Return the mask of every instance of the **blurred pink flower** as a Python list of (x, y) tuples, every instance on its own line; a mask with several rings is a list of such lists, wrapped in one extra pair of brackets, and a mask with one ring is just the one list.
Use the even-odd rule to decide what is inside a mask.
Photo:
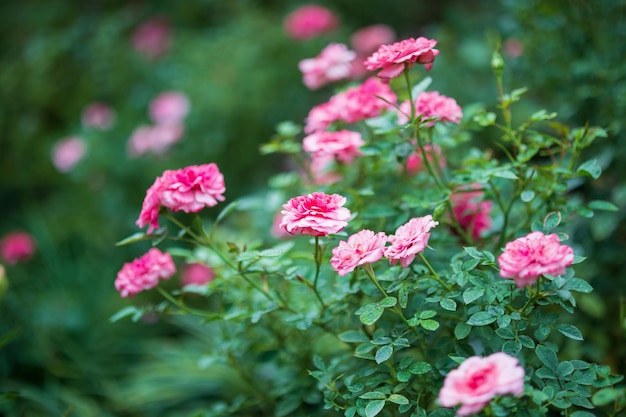
[(158, 95), (150, 102), (149, 109), (149, 115), (152, 121), (157, 124), (180, 124), (188, 114), (190, 109), (190, 105), (188, 97), (185, 94), (178, 91), (167, 91)]
[(154, 229), (159, 227), (158, 220), (159, 209), (162, 206), (173, 211), (183, 211), (187, 213), (200, 211), (206, 207), (212, 207), (225, 199), (223, 195), (225, 191), (224, 179), (222, 174), (215, 163), (201, 165), (195, 165), (176, 170), (165, 170), (161, 176), (157, 177), (153, 185), (147, 190), (140, 215), (136, 223), (141, 228), (148, 225), (148, 234)]
[(338, 246), (333, 248), (330, 262), (334, 270), (341, 276), (343, 276), (354, 270), (357, 266), (376, 262), (382, 258), (387, 240), (385, 233), (375, 233), (370, 230), (365, 229), (350, 236), (347, 241), (340, 241)]
[(429, 231), (433, 228), (438, 225), (438, 222), (434, 221), (431, 215), (412, 219), (397, 229), (394, 235), (388, 236), (388, 242), (392, 244), (385, 249), (385, 257), (390, 260), (390, 264), (395, 265), (399, 260), (402, 267), (405, 268), (411, 264), (417, 254), (422, 252), (427, 246), (430, 235)]
[(351, 163), (357, 155), (361, 155), (359, 148), (365, 144), (360, 133), (347, 130), (339, 130), (341, 131), (323, 132), (316, 132), (306, 136), (303, 140), (303, 150), (312, 154), (312, 158), (327, 157), (332, 157), (344, 163)]
[(331, 43), (323, 49), (318, 57), (301, 60), (298, 65), (299, 69), (303, 74), (303, 83), (310, 89), (315, 90), (329, 83), (350, 77), (351, 63), (355, 58), (356, 54), (348, 49), (346, 45), (337, 43)]
[(86, 148), (85, 143), (82, 138), (75, 136), (77, 137), (69, 137), (61, 140), (55, 144), (52, 150), (52, 161), (57, 170), (64, 173), (71, 171), (74, 167), (84, 156), (86, 152)]
[(184, 127), (180, 124), (173, 123), (169, 124), (165, 124), (149, 126), (140, 126), (135, 129), (129, 138), (127, 150), (130, 156), (137, 157), (147, 153), (152, 153), (160, 155), (168, 151), (171, 146), (180, 140), (184, 132)]
[(376, 51), (381, 45), (392, 43), (396, 39), (396, 35), (394, 31), (390, 26), (383, 24), (376, 24), (364, 27), (354, 32), (351, 37), (351, 44), (356, 53), (369, 55)]
[(483, 201), (484, 193), (482, 190), (468, 191), (470, 189), (478, 189), (482, 187), (478, 182), (468, 187), (456, 191), (450, 196), (450, 200), (453, 210), (454, 215), (461, 228), (470, 233), (473, 239), (479, 239), (483, 234), (491, 228), (492, 224), (491, 215), (492, 201)]
[(14, 264), (26, 261), (34, 255), (35, 251), (35, 241), (29, 233), (21, 231), (16, 231), (4, 235), (0, 241), (0, 254), (7, 264)]
[(152, 289), (158, 285), (160, 279), (168, 279), (177, 271), (170, 254), (161, 252), (158, 248), (151, 248), (147, 253), (129, 263), (125, 263), (122, 268), (118, 273), (115, 282), (115, 287), (123, 298), (131, 298), (138, 293), (144, 290)]
[[(431, 92), (421, 92), (414, 101), (416, 117), (421, 115), (423, 120), (427, 118), (434, 118), (438, 119), (425, 123), (425, 126), (434, 126), (437, 121), (445, 121), (459, 124), (463, 115), (461, 108), (454, 99), (441, 95), (436, 91)], [(410, 100), (406, 100), (400, 105), (398, 115), (398, 123), (403, 124), (408, 123), (411, 112)]]
[(160, 17), (156, 17), (145, 22), (136, 28), (132, 35), (132, 44), (135, 50), (141, 53), (145, 56), (152, 59), (157, 58), (165, 54), (170, 47), (171, 30), (169, 22), (164, 18)]
[(524, 44), (520, 40), (515, 38), (511, 38), (506, 40), (503, 44), (503, 49), (506, 54), (511, 57), (514, 58), (521, 56), (524, 52)]
[(313, 156), (309, 162), (308, 168), (314, 185), (326, 185), (333, 184), (343, 179), (342, 175), (336, 171), (336, 162), (334, 156)]
[(181, 272), (181, 286), (183, 287), (191, 285), (195, 285), (200, 286), (204, 285), (212, 281), (215, 277), (215, 273), (212, 268), (207, 265), (203, 263), (197, 262), (185, 264)]
[(400, 75), (404, 69), (406, 64), (410, 67), (415, 63), (422, 64), (429, 71), (436, 57), (440, 52), (434, 48), (438, 41), (420, 37), (416, 39), (412, 38), (390, 44), (385, 44), (380, 46), (377, 51), (367, 58), (364, 64), (366, 68), (371, 71), (381, 69), (377, 76), (381, 78), (391, 79)]
[(293, 39), (302, 40), (313, 38), (317, 36), (331, 31), (337, 28), (339, 24), (339, 20), (335, 14), (327, 8), (317, 5), (303, 5), (286, 16), (283, 26), (287, 34)]
[(108, 130), (113, 126), (115, 119), (115, 115), (112, 109), (107, 104), (100, 102), (94, 102), (87, 106), (82, 113), (82, 123), (84, 127), (91, 127), (102, 130)]
[(342, 121), (348, 123), (355, 123), (370, 118), (380, 116), (385, 109), (393, 108), (393, 106), (397, 101), (397, 96), (394, 94), (389, 85), (376, 78), (371, 77), (361, 84), (357, 86), (349, 88), (332, 96), (328, 102), (316, 106), (309, 112), (304, 130), (308, 134), (325, 129), (335, 121)]
[(340, 195), (336, 194), (329, 195), (322, 192), (315, 192), (304, 196), (294, 197), (282, 206), (283, 219), (280, 225), (290, 234), (298, 234), (316, 236), (325, 236), (329, 234), (337, 233), (344, 229), (350, 216), (350, 211), (342, 205), (346, 203), (346, 198)]
[(457, 411), (457, 416), (467, 416), (479, 412), (497, 395), (513, 394), (518, 396), (523, 394), (525, 371), (519, 364), (518, 359), (502, 352), (498, 352), (483, 358), (476, 356), (469, 357), (457, 368), (449, 372), (445, 377), (443, 386), (440, 391), (438, 396), (440, 404), (445, 407), (452, 407), (461, 403), (461, 407)]
[(546, 274), (553, 275), (561, 275), (566, 272), (566, 268), (572, 264), (574, 259), (573, 249), (569, 246), (560, 244), (560, 240), (557, 234), (546, 235), (541, 232), (536, 231), (506, 244), (504, 252), (497, 258), (501, 270), (500, 275), (504, 278), (512, 278), (519, 288), (535, 284), (539, 276)]
[[(418, 149), (408, 156), (406, 162), (406, 172), (410, 175), (414, 175), (425, 170), (425, 165), (423, 159), (422, 152)], [(443, 168), (446, 166), (446, 160), (440, 147), (436, 144), (427, 144), (423, 146), (428, 160), (431, 164), (435, 164), (435, 157), (438, 162), (440, 167)]]

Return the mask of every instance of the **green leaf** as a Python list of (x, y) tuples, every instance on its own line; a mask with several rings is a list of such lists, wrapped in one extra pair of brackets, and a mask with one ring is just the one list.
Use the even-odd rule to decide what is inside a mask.
[(427, 320), (422, 320), (420, 324), (425, 329), (430, 331), (434, 331), (438, 329), (440, 325), (439, 322), (429, 319)]
[(347, 343), (358, 343), (369, 342), (370, 339), (363, 333), (359, 331), (354, 330), (350, 330), (345, 332), (338, 335), (339, 339)]
[(619, 209), (616, 205), (610, 202), (601, 200), (594, 200), (594, 201), (589, 202), (588, 207), (593, 210), (606, 211), (618, 211)]
[(422, 319), (429, 319), (436, 316), (437, 314), (438, 313), (434, 310), (425, 310), (421, 312), (420, 311), (419, 318)]
[(463, 300), (466, 305), (471, 303), (481, 297), (485, 292), (486, 291), (482, 288), (473, 287), (466, 289), (463, 294)]
[(552, 350), (543, 345), (538, 345), (535, 350), (535, 352), (540, 361), (549, 369), (553, 371), (556, 371), (558, 364), (558, 359), (556, 353)]
[(597, 159), (592, 159), (585, 162), (578, 167), (577, 172), (579, 173), (586, 174), (590, 176), (594, 179), (598, 179), (602, 172), (602, 168), (598, 164)]
[(596, 417), (595, 414), (591, 413), (591, 412), (579, 410), (580, 411), (576, 411), (571, 414), (570, 413), (570, 417)]
[(456, 311), (457, 305), (457, 304), (454, 300), (450, 299), (444, 298), (439, 303), (442, 308), (449, 311)]
[(365, 413), (366, 417), (373, 417), (379, 414), (385, 406), (385, 401), (383, 400), (376, 400), (369, 402), (365, 408)]
[(359, 398), (366, 399), (374, 400), (378, 399), (379, 400), (383, 400), (387, 398), (386, 394), (380, 391), (372, 391), (366, 393), (359, 396)]
[(467, 322), (468, 325), (473, 326), (482, 326), (487, 325), (496, 321), (496, 317), (493, 316), (489, 313), (485, 311), (480, 311), (475, 313), (471, 316)]
[(493, 176), (507, 179), (516, 180), (520, 178), (516, 175), (516, 174), (511, 171), (507, 170), (502, 170), (504, 171), (497, 171), (493, 173)]
[(535, 343), (533, 339), (528, 336), (524, 335), (520, 335), (519, 337), (519, 341), (522, 345), (523, 346), (530, 349), (534, 349), (535, 347)]
[(119, 321), (119, 320), (128, 316), (133, 316), (132, 320), (135, 321), (143, 315), (143, 311), (138, 308), (134, 306), (128, 306), (123, 308), (116, 313), (108, 319), (112, 323)]
[(585, 293), (589, 293), (593, 291), (593, 287), (586, 281), (582, 279), (574, 277), (566, 281), (562, 288), (563, 290), (567, 290), (580, 292)]
[(393, 352), (393, 347), (390, 345), (385, 345), (380, 348), (376, 353), (375, 358), (376, 362), (379, 364), (387, 360), (392, 356)]
[(402, 405), (403, 404), (409, 404), (409, 400), (404, 396), (399, 394), (391, 394), (387, 400), (396, 404)]
[(574, 372), (574, 366), (568, 361), (564, 361), (560, 363), (559, 363), (556, 370), (556, 373), (559, 378), (564, 378), (570, 375)]
[(464, 249), (469, 256), (475, 259), (477, 259), (482, 260), (484, 257), (482, 253), (474, 247), (464, 247)]
[(363, 324), (368, 325), (374, 324), (382, 315), (384, 311), (384, 307), (377, 304), (370, 304), (363, 307), (357, 311), (360, 320)]
[(607, 405), (625, 396), (625, 391), (622, 387), (622, 389), (608, 387), (600, 390), (595, 393), (592, 397), (592, 404), (599, 407)]
[(534, 191), (528, 190), (526, 190), (521, 193), (520, 197), (522, 201), (527, 203), (528, 202), (532, 201), (534, 199), (535, 195)]
[(351, 406), (347, 408), (344, 413), (344, 417), (353, 417), (355, 416), (357, 411), (357, 407), (355, 406)]
[(378, 304), (383, 307), (387, 308), (394, 307), (397, 303), (397, 299), (394, 297), (387, 297), (383, 299), (378, 303)]
[(484, 127), (490, 126), (494, 124), (496, 119), (496, 114), (492, 112), (484, 112), (474, 115), (473, 120), (481, 126)]
[(547, 233), (555, 228), (560, 224), (561, 220), (561, 213), (557, 211), (558, 212), (552, 212), (547, 215), (544, 219), (543, 224), (544, 231)]
[(425, 362), (416, 362), (412, 364), (411, 365), (408, 370), (411, 373), (415, 375), (421, 375), (429, 372), (432, 370), (432, 366), (429, 363)]
[(578, 328), (572, 325), (568, 324), (557, 324), (555, 327), (559, 332), (570, 339), (582, 341), (583, 340), (583, 336)]
[(456, 325), (454, 330), (454, 334), (457, 340), (461, 340), (468, 336), (471, 330), (471, 326), (465, 323), (461, 322)]
[(429, 87), (432, 82), (432, 78), (430, 77), (425, 77), (425, 78), (421, 80), (418, 84), (414, 85), (412, 89), (411, 90), (412, 97), (416, 97), (421, 93), (425, 91)]

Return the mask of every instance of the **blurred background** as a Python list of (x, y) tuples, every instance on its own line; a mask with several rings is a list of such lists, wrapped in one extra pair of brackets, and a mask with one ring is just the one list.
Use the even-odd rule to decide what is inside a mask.
[[(588, 259), (576, 268), (578, 275), (590, 281), (596, 291), (579, 299), (584, 344), (573, 346), (570, 355), (611, 365), (615, 372), (626, 372), (626, 357), (624, 309), (626, 232), (623, 221), (626, 196), (623, 168), (626, 163), (626, 2), (619, 0), (588, 1), (578, 0), (451, 0), (428, 2), (411, 0), (361, 1), (340, 0), (316, 2), (334, 12), (338, 22), (330, 32), (300, 40), (285, 30), (286, 16), (307, 2), (282, 0), (24, 1), (0, 2), (0, 237), (25, 231), (34, 241), (34, 254), (4, 260), (0, 284), (0, 414), (11, 416), (187, 416), (211, 399), (225, 381), (218, 375), (207, 375), (198, 364), (203, 342), (165, 321), (108, 321), (112, 315), (134, 302), (120, 298), (112, 283), (120, 266), (145, 252), (150, 242), (122, 247), (113, 244), (138, 230), (135, 224), (146, 190), (163, 170), (216, 161), (226, 179), (228, 202), (266, 187), (269, 176), (281, 169), (282, 160), (259, 153), (259, 146), (270, 139), (281, 121), (291, 120), (301, 125), (311, 107), (329, 98), (331, 85), (312, 92), (304, 86), (297, 62), (317, 55), (330, 42), (350, 43), (355, 30), (381, 23), (393, 29), (396, 40), (421, 36), (437, 39), (441, 53), (429, 75), (434, 79), (431, 88), (455, 99), (463, 107), (479, 103), (494, 108), (498, 96), (490, 65), (491, 54), (499, 43), (506, 63), (505, 82), (508, 90), (525, 86), (530, 89), (517, 108), (520, 118), (542, 108), (559, 113), (558, 121), (571, 126), (597, 125), (609, 129), (609, 138), (599, 140), (589, 151), (606, 170), (600, 180), (581, 189), (586, 200), (603, 199), (614, 202), (621, 210), (599, 214), (573, 225), (573, 237)], [(160, 123), (156, 101), (164, 92), (181, 99), (188, 109), (174, 125)]]

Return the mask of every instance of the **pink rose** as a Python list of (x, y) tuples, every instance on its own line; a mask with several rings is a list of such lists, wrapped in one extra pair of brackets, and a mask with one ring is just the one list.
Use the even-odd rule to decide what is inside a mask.
[(303, 139), (303, 150), (312, 154), (313, 157), (336, 157), (340, 162), (347, 163), (351, 163), (357, 155), (361, 155), (359, 148), (365, 144), (360, 133), (346, 130), (329, 132), (318, 132), (310, 134)]
[(394, 42), (396, 35), (394, 31), (390, 26), (383, 24), (376, 24), (374, 25), (366, 26), (354, 32), (351, 37), (351, 44), (355, 51), (360, 54), (365, 54), (369, 55), (378, 49), (380, 45)]
[(329, 234), (337, 233), (344, 229), (350, 216), (350, 211), (342, 205), (346, 203), (346, 198), (337, 194), (329, 195), (322, 192), (314, 192), (314, 193), (293, 198), (283, 205), (282, 213), (283, 217), (280, 227), (284, 228), (289, 234), (299, 234), (315, 236), (325, 236)]
[(546, 274), (558, 276), (566, 273), (566, 268), (572, 264), (574, 259), (573, 249), (569, 246), (560, 244), (560, 240), (557, 234), (546, 235), (537, 231), (507, 243), (504, 252), (497, 258), (501, 270), (500, 275), (504, 278), (512, 278), (519, 288), (532, 285), (536, 282), (539, 276)]
[(147, 153), (153, 153), (159, 155), (165, 154), (173, 144), (177, 143), (182, 137), (184, 133), (184, 129), (183, 125), (175, 123), (169, 124), (160, 124), (149, 126), (139, 126), (133, 131), (129, 139), (127, 148), (128, 152), (131, 157), (138, 157)]
[(348, 50), (347, 46), (343, 44), (331, 43), (323, 49), (318, 57), (301, 60), (298, 65), (299, 69), (303, 74), (303, 83), (310, 89), (315, 90), (329, 83), (341, 80), (349, 77), (351, 70), (351, 62), (355, 59), (356, 55), (353, 51)]
[[(419, 149), (408, 156), (405, 164), (406, 168), (406, 172), (410, 175), (414, 175), (425, 170), (425, 164), (424, 164), (422, 152)], [(434, 164), (436, 159), (441, 168), (446, 168), (446, 160), (440, 147), (435, 144), (425, 144), (424, 149), (428, 162)]]
[(212, 207), (225, 199), (223, 195), (225, 191), (224, 179), (215, 162), (210, 164), (189, 166), (178, 170), (167, 170), (155, 180), (154, 184), (147, 190), (140, 215), (136, 223), (141, 228), (149, 224), (148, 233), (151, 233), (154, 228), (159, 228), (158, 216), (161, 205), (173, 211), (197, 212), (206, 207)]
[(306, 119), (305, 132), (309, 134), (320, 130), (324, 130), (336, 121), (342, 121), (348, 123), (355, 123), (370, 118), (380, 116), (384, 110), (392, 108), (397, 101), (397, 97), (393, 92), (388, 84), (384, 83), (376, 78), (369, 78), (360, 85), (349, 88), (331, 97), (329, 101), (313, 108)]
[(383, 257), (384, 250), (387, 239), (385, 233), (375, 233), (370, 230), (364, 229), (357, 233), (350, 236), (347, 241), (340, 241), (338, 246), (332, 250), (332, 257), (330, 261), (333, 268), (341, 277), (354, 270), (357, 266), (376, 262)]
[(132, 35), (132, 44), (135, 50), (152, 59), (160, 57), (166, 53), (170, 44), (171, 30), (169, 22), (165, 19), (156, 17), (145, 22), (136, 28)]
[(35, 242), (31, 235), (22, 231), (16, 231), (6, 234), (0, 241), (0, 254), (7, 264), (14, 264), (26, 261), (34, 255), (35, 249)]
[[(435, 125), (436, 121), (444, 121), (459, 124), (463, 115), (461, 108), (454, 99), (441, 95), (437, 92), (421, 92), (415, 100), (415, 117), (421, 116), (423, 120), (429, 118), (435, 118), (438, 120), (431, 120), (424, 125), (430, 127)], [(411, 107), (408, 99), (400, 105), (398, 115), (398, 123), (403, 124), (408, 123), (411, 113)]]
[(339, 21), (335, 14), (328, 9), (318, 5), (303, 5), (292, 12), (284, 19), (284, 28), (287, 34), (293, 39), (302, 40), (313, 38), (324, 33), (329, 32), (337, 28)]
[(388, 242), (392, 244), (385, 249), (384, 256), (390, 260), (390, 264), (395, 265), (398, 260), (403, 268), (408, 267), (413, 261), (416, 255), (424, 250), (428, 243), (430, 235), (429, 230), (438, 225), (438, 222), (434, 221), (431, 215), (418, 218), (414, 218), (397, 229), (394, 235), (388, 236)]
[(189, 100), (185, 94), (177, 91), (167, 91), (158, 95), (150, 102), (149, 109), (149, 115), (152, 121), (157, 124), (180, 124), (188, 114), (190, 109), (190, 105)]
[(314, 185), (326, 185), (333, 184), (343, 179), (343, 177), (340, 173), (336, 171), (336, 162), (334, 156), (313, 156), (308, 165), (310, 176), (310, 178), (305, 178), (305, 182), (310, 182), (307, 180), (312, 179)]
[(86, 148), (85, 143), (81, 137), (70, 137), (61, 140), (55, 144), (52, 150), (52, 161), (57, 170), (64, 173), (71, 171), (74, 167), (84, 156), (86, 152)]
[(160, 279), (168, 279), (177, 271), (170, 254), (161, 252), (158, 248), (151, 248), (147, 253), (129, 263), (125, 263), (122, 268), (118, 273), (115, 282), (116, 289), (120, 292), (121, 297), (127, 298), (131, 298), (136, 294), (144, 290), (152, 289), (158, 285)]
[(431, 68), (435, 58), (440, 52), (434, 48), (438, 41), (429, 39), (422, 37), (416, 38), (411, 38), (391, 44), (385, 44), (380, 46), (376, 52), (366, 59), (364, 63), (366, 69), (371, 70), (382, 69), (376, 76), (388, 79), (394, 78), (400, 75), (404, 69), (406, 63), (410, 68), (414, 63), (423, 64), (428, 71)]
[(458, 368), (451, 371), (446, 375), (443, 386), (439, 393), (439, 401), (443, 407), (452, 407), (461, 403), (461, 407), (457, 411), (457, 416), (467, 416), (479, 412), (497, 395), (513, 394), (518, 396), (523, 394), (525, 371), (519, 364), (518, 359), (502, 352), (498, 352), (483, 358), (476, 356), (465, 359)]
[(215, 273), (212, 268), (205, 264), (197, 262), (186, 264), (183, 268), (181, 274), (181, 286), (183, 287), (191, 285), (195, 285), (200, 286), (204, 285), (212, 281), (215, 277)]
[(492, 225), (491, 213), (493, 202), (488, 200), (483, 202), (484, 194), (483, 190), (468, 191), (472, 189), (478, 189), (483, 186), (476, 182), (464, 190), (462, 189), (457, 190), (450, 196), (450, 200), (455, 218), (461, 228), (470, 233), (473, 239), (479, 239), (484, 233), (490, 229)]
[(100, 102), (94, 102), (85, 108), (82, 114), (82, 123), (84, 127), (91, 127), (102, 130), (108, 130), (114, 125), (115, 115), (113, 111), (107, 104)]

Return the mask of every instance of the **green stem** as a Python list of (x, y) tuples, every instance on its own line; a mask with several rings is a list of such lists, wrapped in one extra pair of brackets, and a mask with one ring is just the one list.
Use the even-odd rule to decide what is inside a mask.
[(385, 290), (382, 287), (378, 281), (375, 275), (372, 267), (371, 264), (366, 264), (362, 266), (362, 268), (366, 273), (369, 278), (372, 282), (378, 289), (385, 298), (389, 297)]
[(217, 315), (188, 307), (182, 301), (175, 298), (160, 286), (155, 287), (161, 295), (171, 303), (186, 313), (207, 318), (214, 318), (219, 316)]
[(418, 253), (419, 256), (427, 267), (433, 276), (433, 278), (437, 281), (450, 293), (451, 289), (441, 278), (424, 256), (423, 253)]
[(323, 259), (323, 252), (319, 242), (319, 236), (315, 236), (315, 240), (314, 259), (316, 266), (316, 270), (312, 288), (317, 298), (321, 305), (321, 309), (320, 317), (326, 306), (318, 290), (317, 286), (321, 268), (321, 264)]

